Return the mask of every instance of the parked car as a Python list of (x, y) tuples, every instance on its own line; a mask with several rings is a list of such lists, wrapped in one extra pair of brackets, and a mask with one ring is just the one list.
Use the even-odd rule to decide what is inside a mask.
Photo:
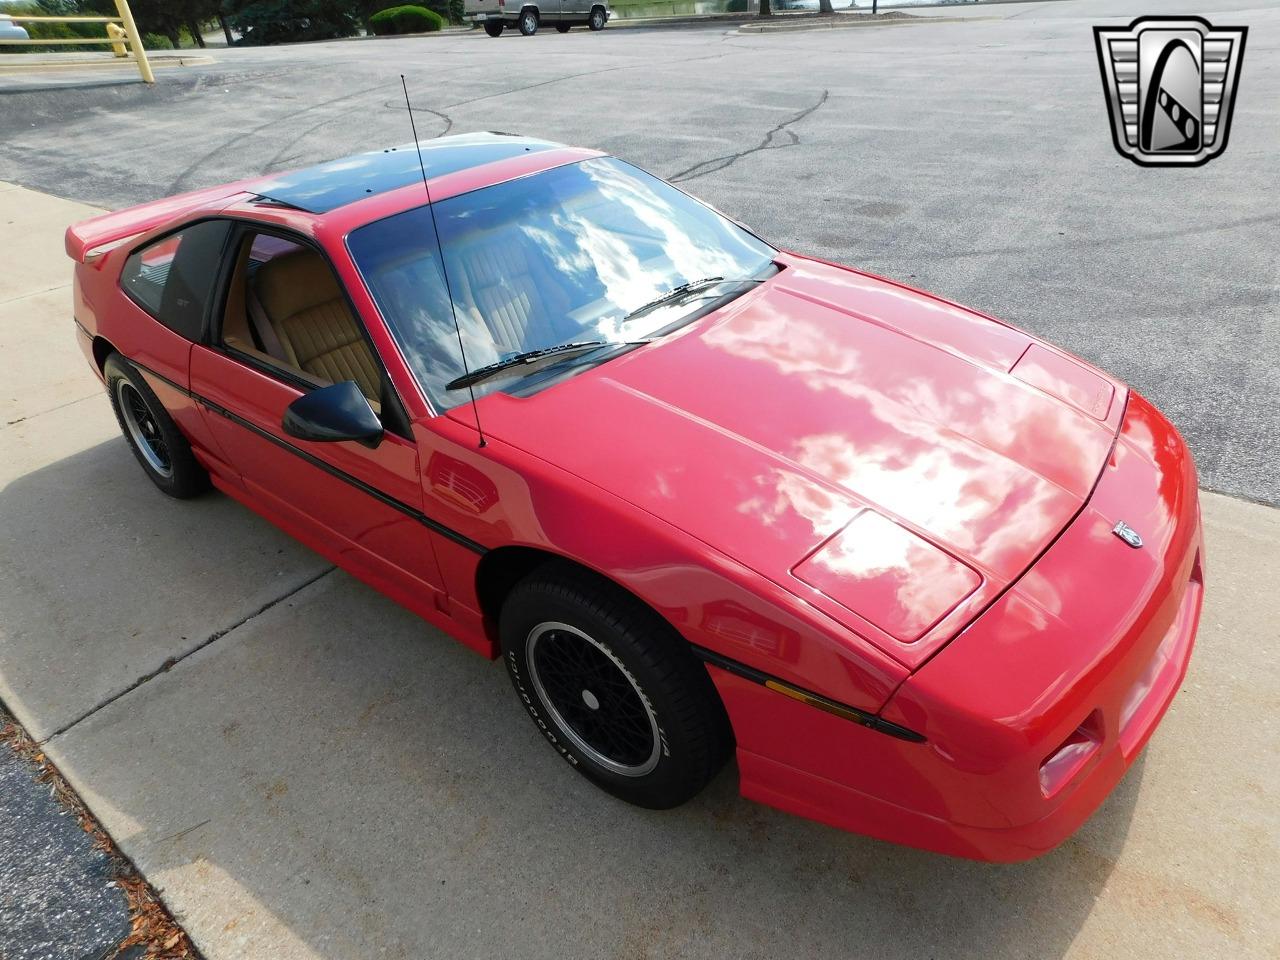
[(695, 796), (734, 751), (743, 794), (781, 809), (888, 840), (984, 860), (1020, 860), (1053, 848), (1089, 817), (1145, 745), (1185, 676), (1202, 605), (1203, 551), (1195, 466), (1179, 434), (1148, 401), (1112, 377), (1012, 326), (895, 282), (778, 248), (675, 187), (601, 152), (511, 136), (478, 133), (383, 151), (159, 200), (70, 226), (77, 337), (147, 478), (168, 495), (190, 498), (212, 484), (486, 657), (502, 658), (521, 703), (558, 755), (605, 790), (640, 806), (668, 808)]
[(30, 38), (26, 29), (14, 23), (10, 15), (0, 14), (0, 40), (26, 40)]
[(517, 27), (524, 36), (533, 36), (542, 25), (554, 26), (558, 32), (566, 33), (575, 25), (587, 25), (591, 31), (603, 30), (611, 15), (611, 10), (605, 0), (543, 0), (537, 3), (524, 0), (465, 0), (464, 19), (482, 25), (489, 37), (499, 37), (506, 27)]

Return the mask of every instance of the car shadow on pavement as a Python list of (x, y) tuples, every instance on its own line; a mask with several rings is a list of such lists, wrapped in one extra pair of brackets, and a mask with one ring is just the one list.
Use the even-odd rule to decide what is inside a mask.
[(100, 441), (117, 427), (105, 397), (94, 397), (0, 430), (0, 637), (0, 693), (36, 739), (44, 739), (121, 692), (142, 677), (187, 654), (211, 637), (329, 568), (330, 564), (223, 496), (210, 496), (184, 503), (161, 496), (145, 478), (122, 437)]
[[(307, 584), (53, 738), (48, 751), (127, 854), (151, 878), (207, 955), (454, 957), (704, 956), (1057, 957), (1065, 953), (1087, 918), (1124, 844), (1139, 792), (1141, 760), (1090, 823), (1057, 851), (1026, 864), (995, 866), (941, 857), (850, 835), (741, 800), (732, 764), (695, 801), (668, 813), (632, 808), (598, 791), (564, 764), (529, 723), (498, 664), (483, 660), (345, 574), (335, 570)], [(220, 495), (175, 504), (151, 489), (122, 443), (113, 439), (18, 478), (0, 492), (3, 522), (5, 568), (17, 562), (22, 530), (47, 525), (32, 575), (3, 586), (8, 632), (13, 611), (41, 611), (54, 634), (106, 603), (140, 611), (139, 628), (157, 637), (175, 628), (138, 596), (148, 584), (128, 572), (147, 569), (170, 598), (169, 612), (224, 604), (221, 628), (245, 618), (234, 606), (260, 573), (258, 558), (283, 556), (281, 582), (300, 581), (324, 566), (308, 552), (282, 546), (279, 533)], [(81, 641), (78, 656), (112, 657), (113, 635)], [(117, 533), (100, 541), (90, 516), (110, 518)]]

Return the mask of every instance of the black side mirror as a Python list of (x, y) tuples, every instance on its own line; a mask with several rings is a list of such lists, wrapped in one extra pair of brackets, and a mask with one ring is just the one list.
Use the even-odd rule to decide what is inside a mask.
[(381, 441), (384, 431), (383, 425), (356, 383), (349, 380), (313, 390), (291, 403), (285, 412), (282, 423), (284, 431), (291, 436), (310, 441), (356, 441), (375, 448)]

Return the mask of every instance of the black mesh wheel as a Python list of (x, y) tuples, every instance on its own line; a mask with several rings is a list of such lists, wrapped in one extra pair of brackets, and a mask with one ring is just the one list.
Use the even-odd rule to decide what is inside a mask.
[(136, 458), (152, 482), (167, 495), (182, 499), (193, 497), (209, 489), (208, 474), (196, 460), (188, 442), (140, 372), (118, 354), (112, 353), (104, 364), (104, 376), (112, 406), (124, 436)]
[(674, 629), (643, 603), (606, 580), (570, 566), (553, 563), (537, 571), (512, 589), (503, 606), (499, 623), (504, 659), (513, 685), (534, 722), (563, 759), (606, 790), (633, 804), (665, 809), (684, 802), (700, 791), (727, 759), (733, 740), (723, 708), (705, 668)]

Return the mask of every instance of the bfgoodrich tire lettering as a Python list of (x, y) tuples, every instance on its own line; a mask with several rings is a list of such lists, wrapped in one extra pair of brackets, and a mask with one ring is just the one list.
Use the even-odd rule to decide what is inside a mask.
[(198, 495), (209, 488), (208, 475), (196, 460), (187, 441), (139, 371), (118, 354), (112, 353), (104, 363), (104, 376), (115, 415), (130, 448), (150, 480), (163, 492), (176, 498), (185, 499)]
[(705, 669), (674, 630), (645, 605), (606, 581), (566, 565), (550, 564), (513, 588), (501, 609), (500, 628), (504, 659), (513, 685), (531, 719), (562, 759), (607, 791), (636, 805), (661, 809), (679, 805), (698, 793), (725, 762), (732, 744), (725, 713)]

